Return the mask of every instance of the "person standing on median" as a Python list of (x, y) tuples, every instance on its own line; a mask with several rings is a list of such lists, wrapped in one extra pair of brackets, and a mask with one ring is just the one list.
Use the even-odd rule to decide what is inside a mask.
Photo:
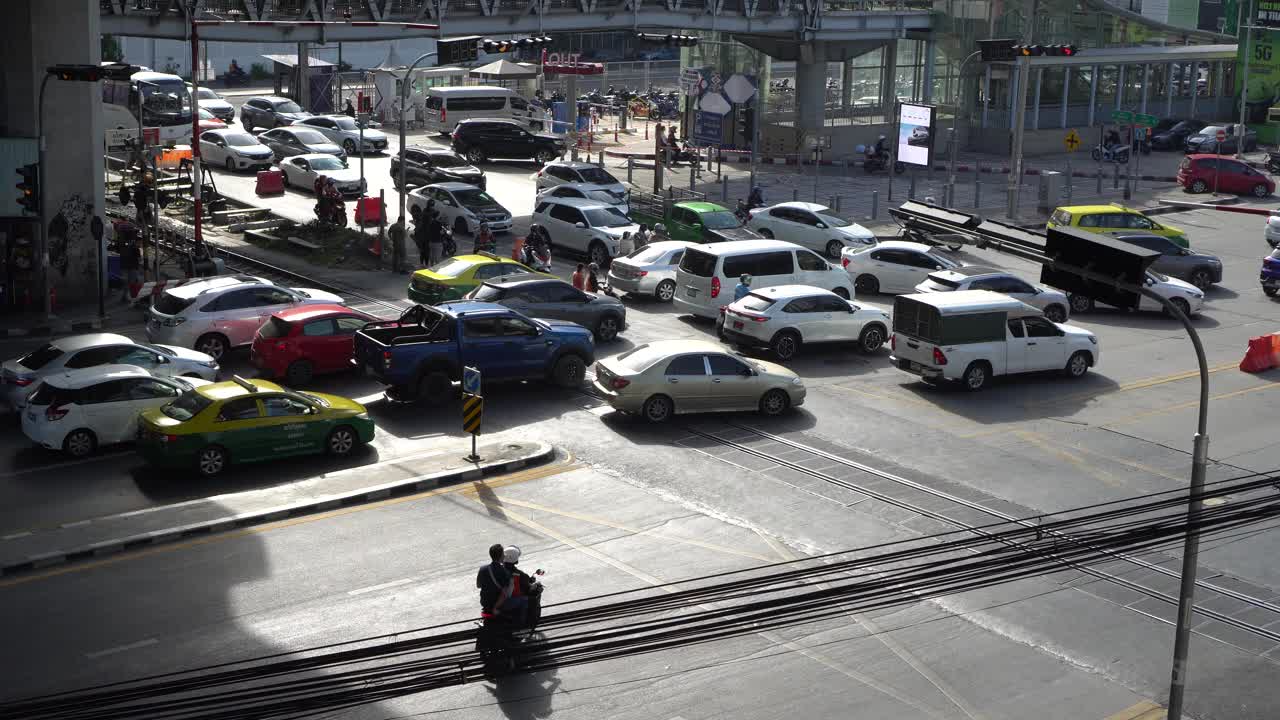
[(389, 229), (388, 234), (391, 240), (392, 248), (392, 255), (391, 270), (395, 273), (399, 273), (403, 272), (404, 259), (405, 255), (405, 238), (406, 232), (405, 223), (405, 219), (402, 214)]
[(138, 247), (136, 235), (132, 230), (125, 237), (120, 251), (121, 269), (125, 276), (124, 293), (124, 299), (127, 303), (132, 298), (134, 290), (140, 283), (141, 253)]
[(432, 208), (429, 212), (429, 217), (426, 238), (428, 249), (428, 267), (433, 267), (442, 260), (444, 236), (444, 229), (439, 212)]

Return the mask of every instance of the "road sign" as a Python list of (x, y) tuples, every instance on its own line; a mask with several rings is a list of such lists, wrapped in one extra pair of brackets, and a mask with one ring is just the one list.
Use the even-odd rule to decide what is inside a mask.
[(723, 139), (723, 116), (716, 113), (699, 110), (695, 113), (692, 137), (695, 143), (705, 146), (720, 146)]
[(463, 394), (463, 431), (475, 435), (480, 434), (481, 430), (484, 400), (482, 396), (470, 394)]
[(737, 104), (745, 103), (753, 97), (756, 92), (756, 88), (753, 76), (747, 76), (739, 73), (733, 75), (724, 85), (724, 90), (725, 94), (732, 103)]
[(703, 77), (701, 71), (695, 68), (685, 68), (681, 70), (680, 80), (680, 84), (686, 95), (695, 96), (700, 94), (704, 85)]
[(1220, 143), (1224, 142), (1227, 136), (1225, 130), (1221, 128), (1216, 131), (1215, 137), (1216, 141)]
[(1157, 116), (1146, 114), (1134, 114), (1133, 120), (1134, 124), (1149, 127), (1153, 127), (1157, 125), (1160, 119)]
[(1111, 114), (1111, 120), (1116, 123), (1123, 124), (1131, 124), (1134, 120), (1134, 113), (1128, 111), (1114, 110)]
[(481, 372), (475, 367), (464, 367), (463, 373), (462, 388), (463, 392), (469, 394), (477, 396), (481, 394)]
[(1072, 129), (1065, 136), (1064, 141), (1067, 151), (1074, 152), (1078, 150), (1082, 142), (1080, 137), (1076, 130)]

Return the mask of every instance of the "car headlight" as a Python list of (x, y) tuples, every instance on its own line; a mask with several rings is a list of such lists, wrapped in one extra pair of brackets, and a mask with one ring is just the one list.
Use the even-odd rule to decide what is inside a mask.
[(365, 420), (369, 420), (370, 417), (367, 411), (362, 411), (354, 416), (358, 419)]
[(794, 385), (798, 386), (803, 384), (801, 378), (797, 376), (792, 379), (791, 384)]
[(199, 361), (199, 365), (209, 368), (213, 369), (217, 369), (218, 365), (217, 361), (213, 360), (207, 361)]
[(186, 322), (186, 318), (181, 316), (176, 317), (172, 317), (164, 319), (163, 325), (170, 327), (175, 327), (185, 322)]

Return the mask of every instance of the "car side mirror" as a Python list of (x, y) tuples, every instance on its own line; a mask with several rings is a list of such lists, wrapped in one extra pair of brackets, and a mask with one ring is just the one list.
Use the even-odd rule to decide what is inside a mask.
[(578, 222), (574, 224), (576, 228), (584, 229), (588, 226), (583, 222)]
[(1179, 248), (1179, 254), (1183, 256), (1188, 256), (1192, 254), (1190, 250), (1185, 248)]
[(815, 225), (819, 229), (827, 229), (828, 226), (824, 223), (820, 222)]
[(756, 374), (750, 367), (745, 367), (741, 369), (739, 374), (744, 377), (752, 377)]

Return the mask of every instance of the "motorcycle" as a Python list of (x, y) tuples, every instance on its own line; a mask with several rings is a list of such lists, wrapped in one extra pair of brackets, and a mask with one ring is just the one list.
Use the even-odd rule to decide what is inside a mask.
[(1114, 148), (1109, 146), (1099, 145), (1094, 148), (1092, 152), (1092, 157), (1095, 162), (1109, 162), (1119, 164), (1128, 164), (1132, 150), (1126, 145), (1119, 146)]
[(547, 273), (551, 273), (551, 253), (549, 245), (543, 244), (537, 247), (530, 243), (526, 242), (521, 249), (521, 256), (519, 260), (522, 264), (539, 272)]
[(1280, 152), (1269, 152), (1267, 161), (1266, 162), (1266, 169), (1273, 174), (1280, 174)]
[(530, 646), (542, 636), (535, 631), (541, 617), (541, 602), (544, 586), (539, 580), (545, 571), (538, 569), (533, 573), (533, 583), (527, 593), (528, 605), (523, 624), (508, 615), (482, 612), (475, 648), (481, 660), (484, 676), (490, 680), (516, 672), (536, 651)]
[(321, 197), (316, 203), (313, 209), (319, 223), (333, 225), (339, 227), (346, 227), (348, 223), (347, 214), (345, 203), (340, 197)]
[[(887, 172), (887, 167), (890, 156), (887, 154), (882, 155), (876, 153), (873, 149), (869, 149), (866, 153), (864, 160), (863, 166), (865, 174), (871, 174), (877, 172)], [(895, 174), (901, 174), (905, 172), (905, 164), (896, 160), (893, 164), (893, 170)]]

